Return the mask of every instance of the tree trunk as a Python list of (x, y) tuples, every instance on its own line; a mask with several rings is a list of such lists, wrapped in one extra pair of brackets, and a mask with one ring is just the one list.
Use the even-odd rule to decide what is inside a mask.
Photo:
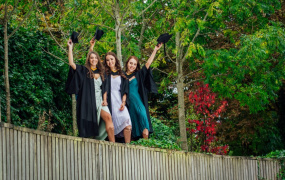
[(116, 44), (117, 56), (120, 62), (122, 68), (123, 66), (122, 56), (121, 43), (121, 36), (122, 28), (120, 27), (121, 25), (121, 21), (120, 14), (119, 10), (120, 10), (119, 4), (117, 1), (114, 8), (115, 20), (115, 26), (116, 40)]
[(8, 29), (7, 16), (4, 19), (4, 62), (5, 60), (4, 71), (5, 86), (6, 94), (6, 109), (7, 123), (11, 123), (11, 116), (10, 93), (10, 89), (8, 71)]
[(78, 135), (77, 121), (76, 112), (76, 101), (75, 94), (72, 94), (72, 112), (73, 126), (73, 135), (76, 136)]
[(180, 34), (178, 31), (176, 34), (176, 46), (177, 50), (176, 61), (177, 82), (178, 100), (178, 112), (179, 120), (180, 134), (180, 138), (181, 146), (183, 150), (188, 151), (187, 138), (186, 130), (185, 117), (185, 113), (184, 94), (184, 86), (183, 81), (184, 83), (183, 70), (183, 65), (182, 54), (180, 46)]

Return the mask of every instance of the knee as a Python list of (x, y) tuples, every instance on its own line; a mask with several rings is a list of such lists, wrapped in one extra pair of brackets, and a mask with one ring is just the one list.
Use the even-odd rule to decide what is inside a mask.
[(143, 131), (143, 135), (146, 136), (150, 135), (149, 134), (149, 133), (148, 129), (144, 129)]
[(128, 125), (130, 126), (126, 126), (125, 129), (125, 130), (130, 131), (132, 130), (132, 126)]

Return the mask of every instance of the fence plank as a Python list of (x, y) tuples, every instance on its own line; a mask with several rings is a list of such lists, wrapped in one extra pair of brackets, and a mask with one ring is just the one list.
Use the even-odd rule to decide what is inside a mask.
[[(84, 152), (85, 164), (84, 162), (85, 176), (86, 180), (89, 180), (89, 170), (88, 163), (89, 165), (89, 160), (88, 153), (89, 155), (88, 150), (88, 142), (85, 141), (84, 144)], [(103, 167), (105, 167), (104, 165)]]
[(68, 139), (67, 138), (66, 145), (66, 154), (67, 170), (67, 179), (70, 180), (72, 179), (71, 173), (72, 169), (71, 171), (72, 167), (71, 169), (72, 164), (71, 161), (73, 160), (70, 160), (74, 158), (71, 157), (71, 149), (72, 151), (71, 145), (71, 141)]
[(56, 180), (56, 147), (55, 147), (56, 145), (56, 141), (54, 136), (51, 137), (52, 145), (52, 179), (55, 180)]
[(131, 163), (132, 165), (131, 158), (131, 150), (133, 149), (129, 148), (126, 148), (126, 152), (127, 156), (128, 168), (127, 166), (128, 170), (128, 179), (131, 180), (132, 180), (132, 176), (131, 178), (132, 174), (132, 170), (131, 167), (132, 169)]
[(95, 144), (93, 143), (91, 143), (91, 149), (92, 155), (91, 153), (92, 165), (92, 173), (93, 171), (92, 175), (92, 179), (96, 179), (97, 178), (97, 174), (96, 159), (96, 155)]
[(30, 174), (29, 180), (33, 180), (34, 178), (34, 174), (36, 174), (34, 170), (35, 169), (34, 167), (36, 154), (35, 151), (35, 138), (36, 138), (35, 134), (29, 133), (29, 141), (30, 139), (29, 148), (30, 166), (29, 164), (30, 168), (30, 171), (29, 176)]
[(99, 171), (100, 175), (99, 177), (101, 177), (98, 179), (103, 179), (104, 178), (103, 171), (103, 158), (102, 154), (103, 156), (102, 150), (102, 146), (103, 145), (99, 144), (99, 166), (97, 167), (100, 167), (100, 173)]
[(10, 180), (11, 178), (11, 152), (10, 145), (11, 147), (10, 142), (10, 131), (8, 128), (6, 131), (6, 146), (7, 160), (6, 162), (7, 166), (6, 164), (7, 170), (7, 179)]
[(62, 156), (63, 164), (62, 162), (63, 166), (63, 178), (64, 180), (68, 180), (67, 175), (67, 141), (68, 140), (64, 139), (62, 141)]
[(73, 141), (74, 153), (74, 180), (78, 180), (79, 178), (79, 166), (78, 155), (79, 157), (78, 150), (78, 141), (76, 140)]
[(62, 180), (63, 180), (64, 176), (63, 167), (63, 139), (59, 138), (58, 140), (59, 146), (59, 179)]
[(2, 147), (3, 156), (2, 154), (3, 160), (3, 165), (2, 163), (3, 167), (3, 180), (6, 180), (7, 178), (7, 152), (6, 145), (7, 147), (6, 137), (7, 139), (6, 134), (7, 128), (3, 128), (2, 136), (3, 148)]
[(14, 151), (15, 153), (14, 148), (14, 136), (13, 129), (10, 129), (9, 132), (9, 136), (10, 136), (9, 140), (10, 144), (9, 146), (10, 152), (10, 176), (11, 180), (15, 179), (15, 175), (14, 162)]
[(47, 148), (46, 147), (47, 155), (47, 168), (46, 166), (47, 172), (47, 178), (48, 180), (52, 179), (52, 147), (51, 136), (48, 136), (47, 139), (47, 146), (46, 144)]
[(82, 175), (82, 157), (83, 159), (82, 152), (83, 151), (82, 146), (83, 142), (81, 141), (79, 142), (78, 142), (77, 146), (78, 152), (77, 156), (78, 160), (78, 179), (80, 180), (84, 179)]
[[(132, 178), (130, 179), (135, 179), (135, 161), (134, 152), (134, 148), (131, 148), (131, 166), (132, 174), (131, 172), (132, 176), (131, 175)], [(150, 165), (150, 163), (147, 164)]]
[(85, 143), (87, 142), (83, 141), (81, 143), (81, 170), (82, 180), (87, 180), (86, 177), (86, 164), (85, 149)]
[(55, 161), (56, 169), (55, 168), (56, 172), (56, 180), (60, 180), (60, 172), (61, 174), (60, 169), (60, 152), (59, 147), (60, 149), (59, 142), (59, 138), (56, 137), (55, 140), (55, 146), (56, 144), (55, 150), (56, 148), (56, 153), (55, 157), (56, 157)]

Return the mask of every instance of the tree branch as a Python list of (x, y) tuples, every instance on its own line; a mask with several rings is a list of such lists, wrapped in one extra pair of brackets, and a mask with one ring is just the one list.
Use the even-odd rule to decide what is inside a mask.
[(48, 54), (60, 60), (66, 64), (70, 64), (68, 63), (62, 59), (55, 55), (47, 51), (43, 48), (41, 47), (42, 50)]
[(193, 71), (183, 76), (184, 77), (188, 76), (197, 72), (203, 69), (204, 68), (200, 68), (198, 69)]
[(107, 11), (107, 15), (108, 13), (114, 20), (115, 18), (116, 17), (112, 15), (112, 13), (107, 10), (101, 1), (99, 1), (99, 2), (103, 8), (106, 13)]
[[(193, 83), (199, 81), (206, 79), (207, 78), (202, 78), (198, 79), (195, 79), (191, 81), (184, 85), (184, 87), (188, 86)], [(220, 74), (218, 75), (214, 75), (210, 77), (213, 78), (221, 76), (225, 76), (229, 74)]]
[(114, 31), (116, 30), (108, 26), (100, 24), (95, 24), (91, 23), (91, 25), (100, 26), (107, 28), (113, 31)]
[(54, 40), (63, 51), (67, 54), (67, 52), (59, 43), (55, 38), (50, 30), (50, 29), (47, 23), (44, 13), (43, 12), (43, 16), (48, 30)]
[[(190, 43), (184, 56), (182, 59), (182, 61), (183, 63), (186, 59), (186, 57), (189, 51), (191, 44), (192, 43)], [(195, 39), (196, 39), (200, 32), (200, 28), (199, 27), (196, 33), (191, 42), (194, 43)], [(205, 22), (208, 15), (208, 10), (207, 12), (203, 19), (203, 22)]]
[(155, 67), (155, 68), (152, 69), (156, 70), (161, 71), (159, 72), (166, 74), (166, 75), (170, 74), (166, 72)]
[(141, 16), (145, 11), (146, 13), (146, 10), (150, 8), (157, 0), (154, 0), (150, 5), (141, 12), (138, 16)]
[(15, 5), (13, 9), (9, 14), (7, 19), (11, 19), (10, 18), (14, 12), (17, 8), (19, 1), (20, 0), (18, 0)]
[(30, 8), (29, 11), (22, 20), (16, 29), (14, 29), (12, 33), (8, 36), (8, 40), (12, 35), (14, 35), (15, 32), (21, 27), (24, 22), (28, 17), (31, 13), (34, 6), (35, 6), (36, 0), (34, 0), (33, 3)]

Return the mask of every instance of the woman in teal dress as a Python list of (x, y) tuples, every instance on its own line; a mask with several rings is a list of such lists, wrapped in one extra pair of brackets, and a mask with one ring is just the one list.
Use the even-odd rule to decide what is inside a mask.
[(145, 65), (140, 69), (140, 64), (138, 58), (134, 56), (130, 56), (127, 61), (125, 67), (126, 76), (129, 80), (129, 94), (127, 102), (131, 119), (132, 125), (132, 138), (136, 140), (141, 137), (148, 139), (149, 133), (153, 132), (149, 114), (148, 103), (148, 98), (147, 94), (153, 91), (155, 85), (152, 76), (150, 66), (153, 61), (155, 56), (157, 52), (161, 47), (162, 43), (156, 46), (155, 46), (154, 50), (152, 54)]

